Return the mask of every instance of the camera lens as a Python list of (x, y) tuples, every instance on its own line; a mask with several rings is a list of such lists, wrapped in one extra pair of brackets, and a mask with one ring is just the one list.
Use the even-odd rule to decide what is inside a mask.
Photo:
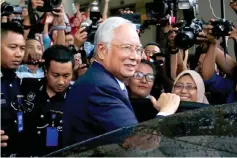
[(232, 31), (232, 23), (230, 21), (223, 19), (219, 19), (219, 20), (212, 22), (213, 27), (212, 32), (215, 37), (217, 37), (228, 36), (230, 31)]
[(50, 5), (54, 8), (55, 8), (61, 5), (62, 1), (63, 0), (50, 0)]
[(195, 43), (195, 34), (191, 31), (182, 31), (184, 32), (179, 32), (176, 36), (174, 40), (175, 44), (178, 48), (184, 49), (188, 49), (194, 45)]

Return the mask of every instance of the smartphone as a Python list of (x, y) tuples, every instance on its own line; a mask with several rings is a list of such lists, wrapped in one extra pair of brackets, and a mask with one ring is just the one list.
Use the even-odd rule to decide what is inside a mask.
[(80, 50), (79, 53), (80, 51), (81, 55), (82, 64), (86, 64), (86, 67), (90, 67), (89, 66), (87, 59), (86, 53), (85, 50)]

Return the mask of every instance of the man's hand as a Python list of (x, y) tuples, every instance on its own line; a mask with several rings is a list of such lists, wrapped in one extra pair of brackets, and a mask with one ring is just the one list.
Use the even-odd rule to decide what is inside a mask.
[(60, 26), (65, 25), (64, 18), (64, 10), (63, 5), (61, 5), (57, 8), (53, 10), (55, 11), (52, 11), (53, 14), (56, 22), (53, 24), (57, 24), (55, 25)]
[(79, 67), (77, 72), (78, 76), (79, 77), (84, 74), (86, 73), (87, 69), (88, 69), (86, 64), (81, 64)]
[(7, 145), (6, 141), (9, 139), (7, 135), (5, 135), (5, 133), (2, 129), (1, 131), (1, 147), (7, 147)]
[(44, 1), (42, 0), (32, 0), (32, 8), (35, 9), (38, 7), (43, 7), (44, 5)]
[(207, 43), (216, 44), (217, 43), (217, 39), (212, 35), (212, 31), (213, 27), (212, 25), (206, 25), (208, 26), (204, 26), (204, 28), (202, 32), (200, 32), (197, 38), (197, 42), (198, 41), (202, 43), (205, 42), (203, 43)]
[(75, 7), (77, 12), (80, 12), (80, 4), (78, 3), (74, 3)]
[(180, 97), (178, 95), (169, 93), (162, 93), (157, 101), (152, 95), (150, 98), (151, 101), (153, 105), (159, 112), (163, 112), (167, 114), (168, 115), (174, 114), (177, 110), (179, 106), (180, 102)]
[(229, 38), (237, 40), (237, 29), (233, 27), (232, 26), (232, 31), (228, 33), (230, 34)]
[(51, 24), (53, 21), (54, 17), (51, 15), (47, 15), (45, 23), (47, 24)]
[(81, 47), (87, 39), (87, 34), (89, 34), (85, 31), (83, 31), (87, 28), (83, 27), (79, 29), (76, 33), (74, 37), (74, 43), (77, 47)]

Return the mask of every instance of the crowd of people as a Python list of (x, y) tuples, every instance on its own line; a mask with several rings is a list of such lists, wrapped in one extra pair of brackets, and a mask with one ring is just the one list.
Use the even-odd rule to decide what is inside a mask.
[[(237, 96), (237, 69), (236, 60), (224, 52), (220, 39), (215, 38), (212, 33), (213, 25), (207, 24), (197, 38), (199, 43), (194, 56), (176, 46), (174, 40), (177, 34), (177, 29), (168, 24), (162, 27), (167, 41), (166, 47), (162, 48), (159, 43), (152, 41), (143, 45), (140, 40), (139, 31), (132, 22), (121, 17), (108, 17), (109, 0), (105, 0), (103, 14), (98, 22), (99, 26), (94, 36), (94, 44), (88, 41), (88, 33), (85, 27), (80, 27), (83, 22), (90, 20), (90, 12), (80, 12), (80, 4), (74, 2), (76, 11), (73, 17), (69, 17), (64, 10), (64, 2), (52, 12), (47, 12), (39, 23), (33, 25), (26, 6), (21, 14), (1, 15), (1, 114), (1, 156), (43, 156), (59, 149), (123, 127), (134, 125), (152, 119), (162, 119), (176, 113), (181, 101), (205, 104), (209, 106), (219, 104), (237, 102)], [(32, 0), (32, 9), (44, 6), (44, 0)], [(227, 39), (237, 40), (237, 30), (233, 27)], [(230, 7), (237, 13), (237, 2), (231, 2)]]

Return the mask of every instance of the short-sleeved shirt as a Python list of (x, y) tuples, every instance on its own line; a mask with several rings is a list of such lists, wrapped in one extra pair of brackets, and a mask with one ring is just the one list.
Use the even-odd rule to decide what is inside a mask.
[(212, 77), (208, 80), (204, 81), (205, 85), (206, 86), (207, 86), (210, 91), (213, 92), (219, 93), (227, 96), (227, 100), (226, 101), (227, 103), (231, 103), (237, 101), (237, 93), (234, 88), (234, 82), (231, 80), (227, 78), (224, 78), (220, 76), (215, 73), (214, 73)]

